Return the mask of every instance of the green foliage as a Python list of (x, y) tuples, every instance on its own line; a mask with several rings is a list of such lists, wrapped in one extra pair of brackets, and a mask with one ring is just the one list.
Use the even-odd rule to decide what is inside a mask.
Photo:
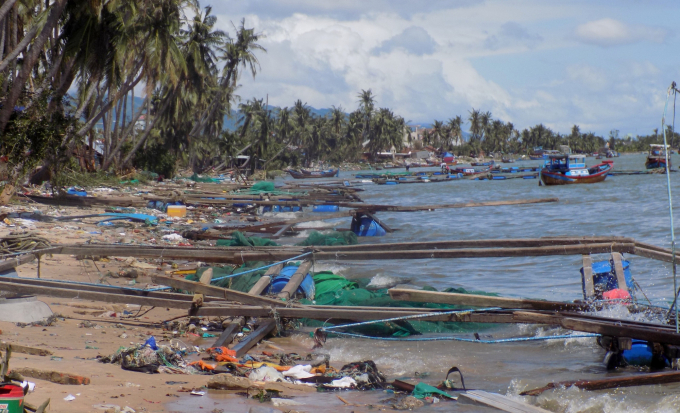
[(60, 154), (54, 150), (61, 146), (62, 138), (69, 127), (76, 124), (76, 120), (69, 115), (59, 112), (47, 114), (47, 97), (43, 96), (36, 99), (36, 103), (28, 110), (14, 111), (4, 133), (0, 137), (0, 153), (8, 158), (8, 167), (12, 169), (10, 180), (16, 180), (33, 170), (41, 161), (49, 156), (54, 158)]
[(133, 163), (136, 168), (147, 171), (154, 172), (167, 178), (172, 178), (175, 174), (176, 164), (177, 160), (174, 154), (173, 154), (160, 143), (155, 143), (150, 145), (146, 148), (138, 151), (135, 155), (134, 161)]

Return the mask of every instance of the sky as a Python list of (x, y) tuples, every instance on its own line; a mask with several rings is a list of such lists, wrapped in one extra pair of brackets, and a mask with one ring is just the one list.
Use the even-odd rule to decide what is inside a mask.
[(261, 66), (255, 79), (244, 72), (237, 93), (243, 100), (268, 97), (270, 105), (289, 107), (298, 99), (316, 108), (340, 106), (348, 112), (356, 109), (360, 90), (372, 89), (379, 107), (387, 107), (413, 124), (430, 123), (435, 119), (444, 121), (457, 115), (467, 118), (471, 109), (490, 111), (494, 117), (514, 124), (519, 130), (541, 123), (561, 133), (569, 133), (572, 125), (605, 136), (614, 128), (622, 134), (645, 135), (660, 127), (668, 85), (680, 77), (680, 55), (676, 15), (680, 15), (680, 1), (591, 0), (587, 1), (515, 0), (340, 0), (219, 0), (212, 4), (218, 27), (231, 33), (241, 20), (265, 36), (260, 43), (268, 51), (257, 55)]

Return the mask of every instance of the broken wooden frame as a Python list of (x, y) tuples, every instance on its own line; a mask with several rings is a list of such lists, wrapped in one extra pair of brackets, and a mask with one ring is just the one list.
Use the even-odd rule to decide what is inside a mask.
[[(338, 322), (376, 320), (395, 317), (427, 314), (425, 320), (462, 322), (547, 324), (574, 330), (616, 337), (635, 338), (680, 346), (680, 337), (670, 326), (605, 319), (569, 312), (580, 310), (584, 304), (546, 302), (542, 301), (441, 293), (447, 295), (446, 302), (472, 306), (484, 305), (512, 309), (494, 312), (473, 312), (455, 315), (441, 314), (442, 310), (415, 308), (346, 307), (334, 306), (304, 306), (258, 295), (267, 287), (269, 277), (257, 285), (259, 290), (246, 293), (171, 277), (153, 276), (155, 282), (183, 290), (204, 295), (202, 306), (194, 306), (191, 315), (232, 317), (237, 320), (241, 317), (282, 318), (306, 318)], [(630, 253), (666, 262), (671, 262), (670, 250), (622, 237), (554, 237), (552, 238), (469, 240), (364, 244), (348, 246), (195, 248), (118, 245), (58, 245), (49, 250), (51, 254), (69, 254), (85, 256), (114, 256), (243, 264), (248, 261), (284, 261), (306, 253), (313, 260), (357, 260), (548, 256), (553, 255), (586, 255), (600, 253)], [(23, 294), (76, 298), (114, 303), (124, 303), (171, 308), (189, 309), (192, 305), (192, 295), (62, 283), (55, 281), (0, 277), (0, 290)], [(393, 297), (417, 301), (423, 299), (432, 300), (427, 291), (393, 290)], [(13, 268), (27, 261), (23, 256), (0, 262), (0, 267)], [(257, 335), (266, 334), (276, 327), (270, 322), (264, 322)], [(240, 323), (234, 325), (224, 342), (228, 342), (240, 327)], [(304, 279), (302, 273), (293, 279), (295, 283)], [(245, 352), (249, 347), (245, 344), (238, 349)], [(292, 285), (286, 290), (295, 291), (298, 286)], [(247, 342), (254, 346), (255, 337)]]

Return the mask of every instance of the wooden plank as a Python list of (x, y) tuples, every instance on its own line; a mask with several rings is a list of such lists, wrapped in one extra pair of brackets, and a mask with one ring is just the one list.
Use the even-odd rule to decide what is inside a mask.
[(267, 271), (256, 283), (249, 292), (249, 294), (258, 296), (262, 294), (263, 291), (268, 287), (271, 282), (272, 276), (279, 274), (282, 268), (283, 268), (283, 264), (277, 264), (276, 266), (270, 267)]
[(370, 218), (378, 224), (388, 233), (393, 233), (394, 231), (393, 229), (388, 226), (374, 215), (371, 212), (365, 211), (362, 213), (364, 214)]
[[(198, 282), (204, 285), (209, 285), (212, 279), (213, 273), (213, 268), (207, 268), (202, 274)], [(192, 311), (199, 307), (203, 305), (204, 299), (203, 294), (195, 293), (192, 299)]]
[[(240, 332), (242, 324), (235, 320), (228, 325), (223, 331), (216, 341), (213, 343), (212, 347), (221, 347), (232, 342), (234, 336)], [(237, 320), (244, 320), (240, 316)]]
[[(230, 323), (213, 345), (212, 347), (219, 347), (229, 343), (233, 340), (233, 338), (241, 329), (245, 322), (244, 317), (237, 317)], [(278, 274), (281, 270), (284, 264), (278, 264), (269, 268), (266, 272), (249, 291), (248, 294), (257, 296), (261, 295), (264, 290), (271, 282), (271, 276)]]
[(388, 291), (391, 297), (396, 300), (420, 302), (459, 305), (477, 307), (496, 307), (512, 309), (556, 310), (571, 310), (576, 311), (582, 309), (582, 305), (570, 303), (524, 299), (519, 299), (468, 294), (462, 294), (430, 291), (394, 288)]
[(439, 209), (476, 207), (521, 205), (558, 202), (559, 198), (543, 198), (541, 199), (532, 199), (463, 203), (407, 206), (391, 205), (376, 205), (353, 202), (332, 202), (320, 201), (305, 199), (299, 199), (295, 201), (266, 201), (254, 200), (250, 201), (238, 200), (230, 200), (202, 199), (195, 203), (209, 205), (229, 205), (237, 203), (243, 203), (251, 205), (309, 206), (312, 205), (336, 205), (340, 207), (356, 209), (362, 211), (369, 211), (373, 212), (382, 211), (407, 212), (422, 211), (433, 211)]
[(291, 277), (288, 282), (282, 290), (277, 296), (282, 299), (287, 300), (291, 299), (306, 276), (312, 264), (310, 261), (303, 261), (300, 265), (296, 271)]
[(620, 289), (627, 291), (628, 289), (626, 281), (623, 267), (622, 262), (622, 257), (620, 253), (616, 252), (612, 252), (611, 255), (614, 265), (614, 272), (617, 279), (618, 287)]
[(29, 285), (0, 281), (0, 291), (12, 292), (18, 294), (34, 295), (74, 299), (79, 299), (97, 301), (111, 303), (132, 304), (136, 304), (144, 306), (153, 306), (167, 308), (173, 308), (188, 309), (188, 301), (135, 296), (131, 295), (86, 291), (70, 288), (57, 288)]
[(227, 300), (236, 301), (244, 304), (280, 307), (286, 306), (286, 303), (279, 300), (263, 297), (254, 296), (246, 293), (214, 286), (204, 285), (196, 282), (156, 275), (152, 275), (153, 282), (196, 293), (196, 292), (212, 296), (223, 297)]
[(582, 277), (584, 288), (584, 300), (590, 300), (594, 299), (595, 295), (594, 284), (592, 270), (592, 258), (588, 255), (583, 255), (582, 258), (583, 272)]
[(575, 386), (583, 390), (599, 390), (624, 387), (628, 387), (664, 384), (680, 382), (680, 372), (674, 371), (672, 372), (641, 374), (621, 377), (615, 377), (597, 380), (580, 380), (556, 382), (550, 383), (543, 387), (522, 392), (520, 395), (525, 396), (537, 396), (546, 391), (554, 388)]
[(673, 262), (672, 254), (658, 251), (640, 247), (636, 245), (634, 253), (636, 255), (661, 261), (666, 262)]
[(213, 269), (211, 268), (207, 268), (202, 274), (199, 281), (202, 284), (206, 285), (210, 285), (213, 275)]
[[(275, 310), (281, 318), (308, 318), (320, 320), (336, 320), (335, 322), (348, 320), (357, 321), (378, 320), (397, 317), (416, 315), (423, 315), (423, 311), (414, 311), (399, 309), (356, 310), (351, 307), (338, 307), (333, 309), (323, 308), (312, 308), (280, 307)], [(422, 320), (435, 321), (493, 323), (529, 323), (523, 319), (515, 320), (511, 312), (446, 314), (441, 314), (441, 312), (433, 311)], [(235, 317), (239, 316), (250, 317), (271, 317), (272, 309), (267, 307), (251, 306), (230, 306), (212, 307), (204, 306), (197, 310), (197, 316), (212, 316)]]
[(282, 226), (275, 234), (270, 237), (270, 238), (275, 239), (279, 238), (293, 226), (295, 224), (289, 224)]
[[(106, 285), (91, 285), (71, 284), (62, 282), (38, 279), (15, 277), (0, 277), (0, 281), (31, 286), (38, 286), (56, 288), (70, 288), (85, 291), (125, 295), (140, 297), (158, 298), (181, 301), (187, 302), (187, 306), (191, 305), (192, 296), (185, 294), (156, 291), (148, 291), (123, 287)], [(224, 298), (210, 297), (204, 297), (204, 302), (211, 302), (211, 305), (217, 305), (225, 302)]]
[(0, 351), (7, 351), (8, 347), (12, 347), (11, 348), (12, 353), (19, 353), (32, 355), (45, 356), (54, 354), (51, 350), (37, 348), (15, 344), (12, 343), (0, 342)]
[(273, 320), (267, 320), (260, 324), (255, 331), (250, 334), (247, 338), (235, 345), (232, 349), (236, 351), (236, 357), (239, 358), (246, 354), (248, 350), (255, 346), (256, 344), (270, 333), (276, 328), (276, 322)]
[(58, 253), (61, 251), (61, 247), (53, 247), (44, 249), (37, 253), (28, 252), (22, 255), (19, 255), (0, 261), (0, 271), (4, 271), (15, 268), (21, 265), (32, 262), (38, 254), (42, 255), (49, 254)]
[(663, 329), (652, 326), (647, 327), (638, 325), (629, 324), (622, 320), (598, 321), (565, 317), (560, 320), (560, 325), (565, 328), (576, 331), (580, 331), (616, 337), (626, 337), (665, 344), (669, 344), (680, 345), (680, 335), (671, 330)]
[(468, 248), (497, 248), (520, 247), (538, 247), (560, 245), (574, 245), (608, 243), (635, 243), (634, 239), (621, 237), (566, 237), (561, 238), (535, 238), (513, 239), (492, 239), (470, 240), (456, 240), (413, 242), (386, 243), (361, 244), (345, 246), (324, 246), (318, 247), (324, 251), (350, 251), (354, 250), (369, 251), (412, 250), (439, 249)]
[(13, 374), (17, 374), (23, 377), (27, 377), (42, 380), (49, 381), (57, 384), (68, 385), (90, 385), (90, 378), (73, 374), (46, 370), (40, 370), (33, 368), (13, 368), (10, 373), (10, 377)]
[(514, 400), (502, 395), (478, 390), (472, 390), (460, 394), (458, 397), (458, 403), (469, 404), (479, 404), (506, 412), (513, 413), (550, 413), (549, 411), (544, 409)]

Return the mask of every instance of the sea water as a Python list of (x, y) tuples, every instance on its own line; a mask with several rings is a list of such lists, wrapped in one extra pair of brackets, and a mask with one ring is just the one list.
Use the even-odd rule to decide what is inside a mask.
[[(378, 217), (397, 231), (382, 238), (362, 238), (359, 242), (395, 242), (589, 236), (623, 236), (669, 248), (670, 238), (666, 177), (659, 175), (610, 176), (602, 183), (582, 185), (538, 186), (538, 180), (517, 179), (494, 181), (457, 180), (440, 183), (385, 186), (365, 183), (358, 194), (366, 203), (401, 205), (445, 204), (558, 197), (558, 203), (451, 209), (416, 212), (379, 212)], [(371, 359), (391, 379), (405, 377), (438, 384), (451, 366), (460, 367), (467, 387), (505, 394), (556, 412), (680, 412), (680, 385), (644, 386), (592, 392), (573, 388), (548, 391), (537, 397), (520, 397), (519, 393), (555, 381), (607, 378), (637, 373), (641, 369), (630, 367), (608, 373), (602, 362), (604, 352), (591, 337), (553, 341), (488, 344), (447, 341), (421, 342), (399, 342), (330, 338), (321, 351), (328, 352), (334, 364)], [(546, 257), (361, 261), (322, 261), (325, 267), (341, 266), (343, 275), (349, 278), (372, 278), (402, 280), (416, 286), (455, 287), (498, 293), (503, 296), (570, 301), (582, 298), (580, 256), (552, 256)], [(635, 279), (654, 303), (667, 306), (674, 296), (671, 264), (625, 254)], [(479, 331), (483, 339), (569, 334), (565, 329), (528, 325), (505, 325)], [(303, 397), (306, 406), (299, 406), (299, 411), (365, 411), (360, 408), (345, 406), (334, 395), (321, 393)], [(613, 157), (614, 170), (644, 170), (645, 154)], [(354, 403), (377, 403), (391, 396), (381, 391), (343, 393), (342, 397)], [(486, 411), (479, 408), (444, 402), (424, 407), (421, 411)], [(680, 173), (671, 175), (672, 191), (678, 197), (675, 204), (676, 222), (680, 222)], [(313, 344), (308, 334), (300, 333), (287, 339), (299, 347), (311, 349)], [(245, 402), (230, 410), (229, 405), (217, 405), (226, 412), (246, 411)], [(512, 166), (538, 166), (540, 161), (521, 161)], [(341, 171), (340, 178), (347, 180), (360, 171)], [(622, 312), (613, 310), (603, 316), (620, 317)], [(587, 157), (587, 163), (590, 167), (602, 161)], [(607, 255), (595, 255), (593, 260), (608, 259)]]

